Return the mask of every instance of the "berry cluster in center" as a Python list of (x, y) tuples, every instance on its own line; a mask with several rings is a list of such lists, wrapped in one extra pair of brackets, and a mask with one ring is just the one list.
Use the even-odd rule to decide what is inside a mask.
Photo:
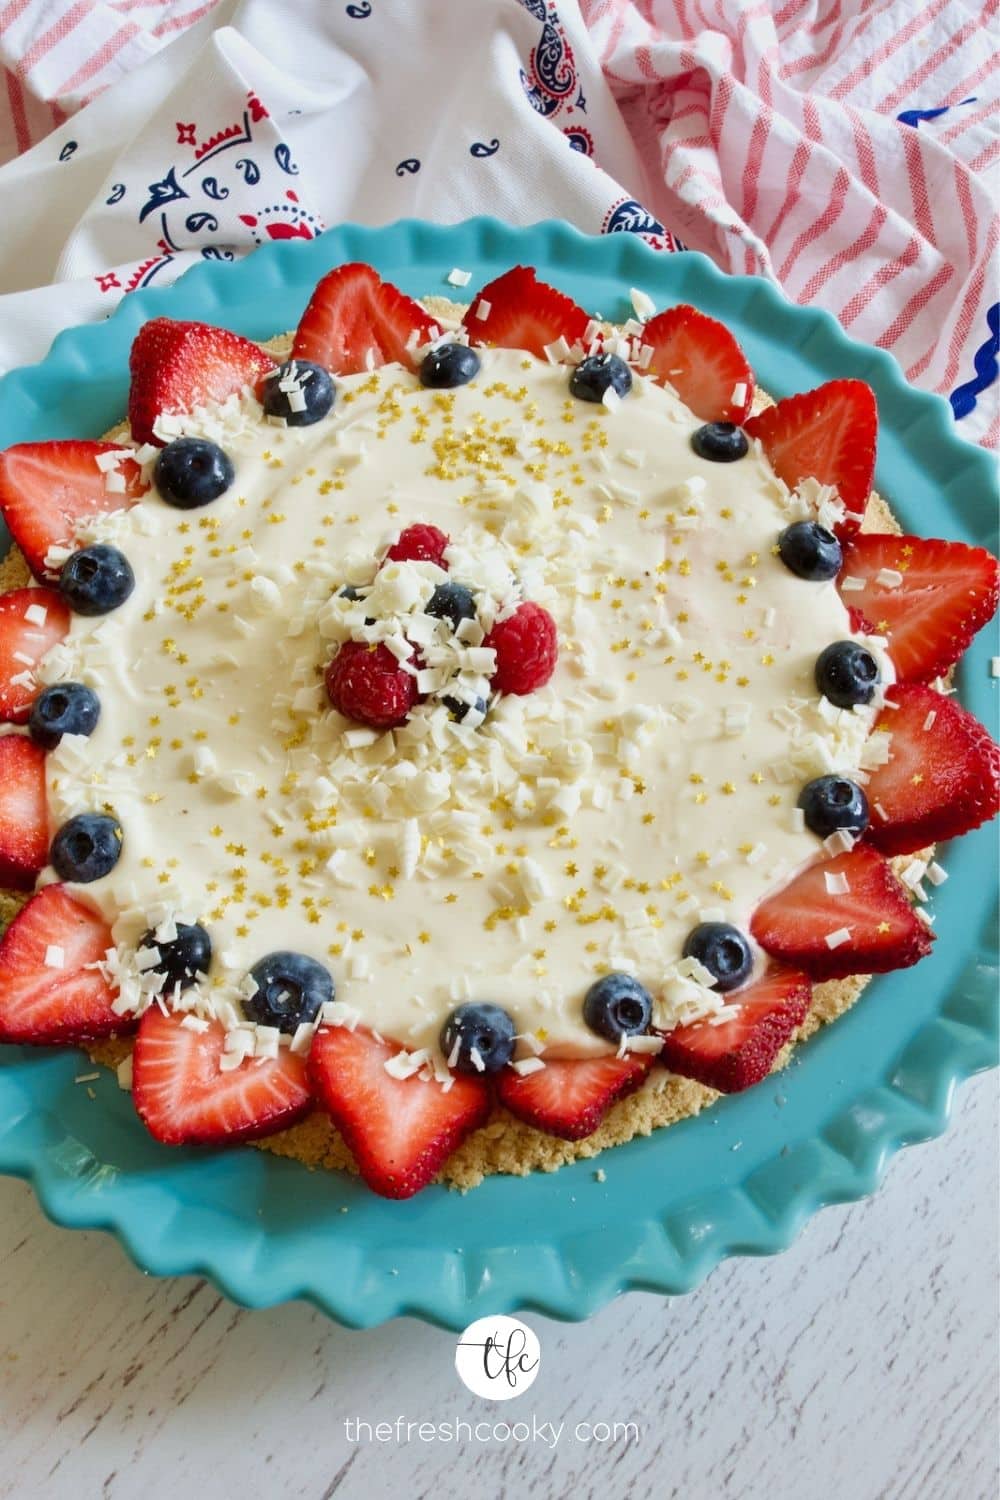
[(538, 603), (523, 598), (521, 583), (499, 555), (475, 558), (475, 579), (465, 583), (451, 573), (451, 562), (463, 563), (446, 534), (431, 524), (416, 524), (406, 528), (388, 549), (369, 583), (344, 585), (323, 609), (319, 626), (325, 638), (334, 641), (335, 653), (325, 672), (326, 692), (333, 707), (350, 721), (380, 731), (400, 727), (419, 704), (441, 705), (452, 721), (473, 730), (483, 723), (497, 694), (526, 695), (547, 684), (554, 671), (558, 654), (557, 630), (551, 614)]

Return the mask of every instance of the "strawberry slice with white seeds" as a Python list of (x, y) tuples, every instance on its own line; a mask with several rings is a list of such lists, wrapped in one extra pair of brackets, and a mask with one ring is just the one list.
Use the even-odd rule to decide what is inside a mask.
[(866, 383), (854, 379), (834, 380), (806, 393), (793, 395), (758, 413), (743, 425), (748, 436), (759, 439), (775, 473), (791, 491), (809, 477), (835, 489), (848, 514), (838, 529), (844, 536), (855, 530), (863, 516), (873, 484), (877, 436), (877, 411), (874, 393)]
[(95, 966), (115, 944), (109, 926), (99, 914), (70, 894), (63, 885), (51, 885), (34, 895), (10, 924), (0, 944), (0, 1042), (47, 1045), (67, 1045), (131, 1031), (135, 1023), (116, 1014), (112, 1008), (115, 992)]
[(887, 856), (918, 851), (933, 843), (969, 832), (1000, 812), (1000, 751), (981, 724), (955, 700), (920, 684), (896, 684), (886, 694), (889, 705), (880, 715), (872, 732), (890, 734), (887, 763), (872, 771), (865, 789), (872, 815), (866, 838)]
[(776, 1057), (807, 1013), (813, 988), (806, 974), (791, 969), (773, 968), (752, 985), (731, 995), (722, 1016), (731, 1012), (730, 1020), (700, 1020), (663, 1033), (664, 1045), (658, 1059), (671, 1071), (696, 1080), (723, 1093), (739, 1092), (759, 1082), (769, 1073)]
[(597, 1129), (614, 1102), (636, 1091), (652, 1067), (652, 1057), (646, 1053), (620, 1057), (613, 1055), (582, 1059), (553, 1059), (535, 1071), (520, 1075), (512, 1068), (503, 1068), (497, 1079), (498, 1100), (517, 1118), (547, 1133), (569, 1140), (584, 1139)]
[(491, 1103), (488, 1085), (478, 1077), (455, 1075), (449, 1088), (415, 1074), (406, 1078), (391, 1075), (385, 1066), (403, 1050), (393, 1042), (381, 1041), (363, 1028), (323, 1027), (314, 1036), (308, 1067), (317, 1099), (326, 1109), (352, 1151), (363, 1179), (377, 1194), (394, 1199), (408, 1198), (425, 1186), (460, 1143), (489, 1117)]
[(283, 1048), (275, 1059), (246, 1059), (229, 1071), (221, 1071), (226, 1032), (219, 1022), (211, 1021), (203, 1031), (185, 1023), (181, 1013), (164, 1014), (155, 1004), (142, 1017), (133, 1055), (132, 1095), (136, 1109), (153, 1138), (165, 1144), (227, 1145), (258, 1138), (281, 1131), (305, 1116), (313, 1101), (303, 1058)]
[(396, 361), (412, 368), (415, 347), (428, 343), (438, 330), (433, 318), (416, 302), (390, 283), (383, 282), (373, 267), (359, 262), (336, 267), (319, 281), (297, 328), (291, 358), (315, 362), (333, 373), (348, 375)]
[[(99, 441), (63, 440), (14, 445), (0, 454), (0, 512), (34, 575), (41, 580), (53, 577), (60, 569), (46, 567), (45, 558), (53, 547), (73, 547), (74, 529), (79, 523), (94, 516), (130, 507), (148, 488), (142, 481), (140, 466), (122, 445)], [(105, 470), (100, 467), (98, 460), (110, 464)], [(112, 467), (110, 457), (121, 455)]]
[(61, 595), (47, 588), (22, 588), (0, 595), (0, 722), (22, 724), (28, 721), (32, 704), (41, 689), (34, 670), (50, 649), (64, 639), (70, 628), (71, 610)]
[(0, 738), (0, 887), (29, 891), (47, 860), (49, 846), (44, 751), (26, 735), (9, 734)]
[(928, 682), (946, 671), (963, 653), (977, 632), (993, 617), (1000, 595), (1000, 564), (987, 550), (959, 542), (866, 532), (853, 537), (844, 548), (843, 565), (838, 584), (845, 604), (861, 612), (878, 634), (887, 635), (889, 652), (899, 680)]
[(463, 318), (463, 323), (471, 343), (523, 350), (545, 359), (545, 348), (562, 338), (568, 348), (582, 340), (590, 320), (588, 314), (570, 298), (553, 287), (537, 280), (533, 268), (518, 265), (483, 287), (473, 299)]
[(224, 402), (227, 398), (257, 384), (262, 377), (274, 368), (274, 360), (254, 343), (233, 332), (202, 323), (160, 317), (149, 321), (141, 328), (132, 345), (129, 363), (131, 375), (128, 415), (134, 441), (161, 445), (165, 441), (154, 434), (156, 418), (166, 414), (183, 415), (206, 403)]
[(654, 350), (646, 373), (670, 385), (692, 412), (704, 422), (726, 422), (742, 424), (750, 413), (755, 387), (753, 373), (739, 344), (724, 324), (689, 305), (680, 304), (659, 314), (646, 324), (641, 335), (641, 342)]
[(915, 913), (905, 891), (882, 854), (864, 844), (857, 844), (852, 850), (809, 866), (786, 886), (768, 897), (756, 908), (751, 923), (751, 934), (767, 953), (817, 979), (886, 972), (910, 966), (929, 953), (935, 936)]

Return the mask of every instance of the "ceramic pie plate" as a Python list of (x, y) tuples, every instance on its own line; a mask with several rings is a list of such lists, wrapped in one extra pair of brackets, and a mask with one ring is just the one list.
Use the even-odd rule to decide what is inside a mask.
[[(725, 1256), (780, 1252), (819, 1207), (871, 1193), (896, 1149), (943, 1132), (957, 1082), (997, 1061), (996, 838), (988, 826), (943, 849), (949, 879), (933, 898), (941, 940), (917, 969), (877, 978), (850, 1012), (799, 1049), (787, 1071), (682, 1123), (601, 1154), (602, 1182), (589, 1161), (525, 1178), (494, 1177), (466, 1196), (433, 1186), (408, 1202), (383, 1201), (347, 1175), (318, 1172), (249, 1148), (209, 1153), (160, 1146), (147, 1135), (110, 1072), (86, 1089), (73, 1081), (91, 1066), (77, 1051), (0, 1047), (0, 1172), (29, 1179), (47, 1216), (63, 1226), (112, 1231), (138, 1266), (156, 1275), (203, 1274), (238, 1303), (256, 1307), (304, 1297), (344, 1324), (367, 1327), (406, 1313), (458, 1330), (485, 1314), (524, 1308), (564, 1319), (583, 1319), (626, 1289), (688, 1292)], [(618, 321), (629, 315), (628, 289), (642, 287), (660, 307), (689, 300), (733, 329), (764, 387), (778, 398), (836, 376), (859, 376), (875, 388), (881, 417), (877, 484), (907, 530), (994, 547), (995, 475), (991, 456), (957, 438), (946, 402), (908, 387), (891, 356), (848, 340), (830, 315), (793, 306), (763, 280), (724, 276), (700, 254), (660, 254), (629, 233), (590, 238), (555, 220), (520, 229), (481, 217), (448, 228), (410, 220), (375, 229), (344, 225), (307, 244), (273, 244), (234, 264), (204, 262), (170, 287), (127, 295), (108, 322), (65, 330), (42, 363), (13, 371), (0, 381), (0, 448), (16, 441), (101, 434), (119, 419), (126, 406), (128, 348), (141, 323), (159, 313), (217, 323), (259, 340), (294, 326), (319, 276), (343, 260), (365, 260), (412, 295), (454, 294), (444, 280), (452, 266), (471, 271), (470, 291), (516, 262), (526, 262), (593, 312)], [(990, 677), (991, 631), (983, 631), (961, 662), (956, 682), (962, 701), (995, 731), (998, 682)]]

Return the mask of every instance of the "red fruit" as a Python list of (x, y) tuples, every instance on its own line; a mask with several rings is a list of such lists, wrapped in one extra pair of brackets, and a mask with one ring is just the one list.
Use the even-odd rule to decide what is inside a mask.
[(720, 322), (690, 306), (682, 304), (666, 310), (645, 325), (641, 340), (655, 351), (647, 368), (648, 373), (670, 384), (690, 410), (704, 422), (728, 422), (743, 424), (751, 409), (755, 385), (753, 373), (742, 350), (730, 331)]
[(325, 679), (327, 694), (334, 708), (351, 720), (381, 730), (397, 727), (403, 723), (417, 699), (416, 678), (405, 672), (384, 643), (374, 647), (362, 642), (347, 641), (326, 669)]
[(889, 762), (871, 772), (865, 790), (872, 814), (867, 839), (886, 855), (900, 855), (922, 849), (936, 841), (964, 834), (1000, 812), (1000, 752), (978, 721), (954, 699), (917, 684), (897, 684), (885, 695), (892, 706), (882, 711), (873, 730), (891, 733)]
[(299, 323), (291, 356), (316, 362), (332, 372), (347, 375), (392, 362), (414, 365), (413, 346), (428, 343), (437, 328), (433, 318), (416, 302), (389, 283), (383, 282), (370, 265), (354, 263), (337, 267), (320, 280)]
[[(888, 636), (889, 650), (899, 680), (928, 681), (942, 674), (961, 656), (975, 635), (993, 616), (1000, 594), (1000, 566), (987, 550), (958, 542), (874, 533), (857, 534), (846, 544), (839, 585), (845, 605), (861, 611), (878, 633)], [(883, 568), (902, 575), (902, 582), (894, 588), (876, 581)], [(865, 588), (844, 590), (847, 578), (864, 580)]]
[(588, 1059), (551, 1060), (542, 1069), (521, 1076), (511, 1068), (504, 1068), (497, 1077), (498, 1100), (517, 1118), (545, 1132), (569, 1140), (582, 1139), (596, 1131), (613, 1102), (637, 1090), (649, 1071), (652, 1063), (650, 1055), (605, 1056)]
[(850, 629), (852, 633), (861, 634), (875, 634), (875, 627), (862, 610), (852, 605), (848, 605), (848, 612)]
[(750, 418), (744, 425), (747, 435), (760, 440), (765, 454), (778, 477), (792, 490), (808, 476), (836, 489), (849, 515), (841, 529), (842, 535), (854, 530), (864, 512), (873, 483), (877, 433), (877, 411), (874, 392), (861, 380), (847, 379), (828, 382), (812, 391), (790, 397)]
[(137, 1111), (153, 1138), (165, 1144), (225, 1145), (258, 1138), (287, 1128), (308, 1113), (312, 1100), (303, 1058), (282, 1048), (277, 1059), (260, 1060), (248, 1059), (229, 1072), (219, 1071), (226, 1034), (221, 1024), (213, 1021), (203, 1033), (184, 1026), (181, 1013), (165, 1014), (154, 1004), (142, 1017), (133, 1055), (133, 1100)]
[(44, 751), (25, 735), (9, 734), (0, 738), (0, 887), (21, 890), (31, 889), (39, 872), (47, 861), (49, 843)]
[[(23, 588), (0, 595), (0, 722), (25, 723), (40, 688), (32, 670), (51, 648), (65, 638), (70, 628), (71, 612), (61, 595), (48, 588)], [(25, 613), (34, 607), (45, 610), (44, 622), (38, 623), (27, 618)]]
[[(132, 1020), (115, 1015), (111, 1006), (116, 994), (97, 969), (90, 968), (115, 946), (109, 926), (100, 915), (68, 893), (63, 885), (49, 885), (32, 897), (11, 923), (0, 943), (0, 1043), (69, 1044), (91, 1040), (134, 1029)], [(61, 949), (62, 967), (46, 964), (46, 956), (58, 958)]]
[(253, 386), (274, 367), (274, 360), (254, 343), (230, 331), (201, 323), (158, 317), (142, 326), (132, 345), (129, 362), (132, 379), (127, 410), (133, 438), (138, 443), (163, 444), (153, 433), (154, 423), (162, 414), (187, 414), (197, 406), (224, 401), (247, 386)]
[[(463, 319), (471, 344), (486, 344), (523, 350), (545, 359), (545, 347), (563, 337), (569, 346), (582, 340), (589, 321), (588, 314), (568, 297), (548, 284), (537, 281), (532, 267), (517, 266), (486, 285), (473, 299)], [(476, 310), (484, 304), (488, 306), (487, 317), (480, 318)]]
[[(758, 944), (774, 957), (819, 979), (885, 972), (912, 965), (930, 952), (934, 936), (915, 914), (906, 893), (881, 853), (861, 843), (848, 852), (813, 864), (782, 889), (769, 896), (755, 909), (750, 929)], [(829, 893), (825, 876), (846, 876), (850, 890), (841, 895)], [(847, 928), (850, 938), (831, 948), (826, 937)]]
[(416, 561), (431, 562), (445, 569), (447, 565), (442, 557), (450, 542), (450, 538), (438, 528), (430, 524), (418, 523), (403, 529), (397, 541), (388, 549), (385, 561)]
[(402, 1080), (387, 1073), (384, 1064), (402, 1049), (394, 1043), (380, 1040), (362, 1028), (326, 1027), (315, 1033), (308, 1066), (315, 1093), (352, 1151), (363, 1179), (374, 1192), (393, 1199), (408, 1198), (425, 1186), (460, 1143), (487, 1120), (491, 1109), (489, 1088), (480, 1078), (455, 1075), (447, 1092), (440, 1084), (414, 1075)]
[(495, 626), (482, 644), (496, 651), (496, 665), (492, 679), (492, 688), (502, 693), (525, 695), (544, 685), (553, 675), (558, 655), (558, 640), (555, 622), (547, 610), (535, 603), (525, 602), (518, 606), (514, 614)]
[(751, 1087), (768, 1074), (778, 1053), (808, 1012), (813, 987), (804, 973), (774, 967), (755, 983), (733, 995), (725, 1009), (734, 1012), (730, 1021), (712, 1025), (707, 1019), (682, 1026), (663, 1034), (665, 1043), (659, 1058), (671, 1071), (696, 1080), (721, 1092), (732, 1093)]
[(41, 580), (55, 575), (59, 569), (45, 569), (45, 559), (51, 547), (72, 545), (75, 524), (94, 515), (129, 508), (146, 490), (139, 465), (131, 458), (122, 459), (115, 472), (125, 481), (125, 493), (108, 490), (105, 475), (97, 466), (96, 459), (99, 454), (125, 451), (116, 443), (78, 440), (16, 444), (0, 454), (0, 512), (34, 575)]

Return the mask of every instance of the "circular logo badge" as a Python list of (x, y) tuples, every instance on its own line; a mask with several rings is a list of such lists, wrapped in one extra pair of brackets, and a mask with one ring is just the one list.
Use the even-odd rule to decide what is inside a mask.
[(515, 1318), (504, 1316), (491, 1316), (476, 1320), (464, 1330), (456, 1348), (455, 1362), (457, 1373), (467, 1388), (480, 1397), (493, 1400), (508, 1400), (521, 1395), (534, 1383), (540, 1364), (540, 1345), (536, 1334), (526, 1325)]

